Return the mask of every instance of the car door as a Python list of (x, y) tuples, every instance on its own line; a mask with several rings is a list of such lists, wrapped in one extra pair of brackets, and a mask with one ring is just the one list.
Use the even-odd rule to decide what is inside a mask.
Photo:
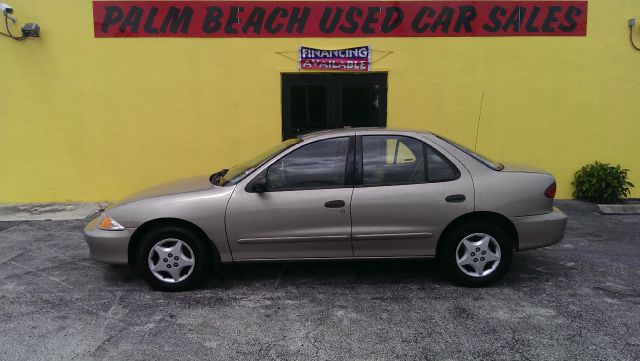
[(438, 238), (446, 225), (458, 216), (473, 210), (474, 192), (472, 181), (468, 171), (454, 158), (450, 159), (423, 140), (408, 136), (382, 134), (358, 136), (356, 158), (356, 185), (353, 192), (351, 208), (354, 257), (421, 256), (434, 256)]
[[(285, 259), (339, 257), (352, 257), (350, 204), (353, 187), (353, 172), (355, 145), (355, 137), (345, 136), (314, 141), (309, 140), (272, 162), (251, 180), (239, 184), (231, 197), (227, 207), (226, 220), (227, 236), (234, 260)], [(260, 180), (267, 188), (256, 191), (253, 185)]]

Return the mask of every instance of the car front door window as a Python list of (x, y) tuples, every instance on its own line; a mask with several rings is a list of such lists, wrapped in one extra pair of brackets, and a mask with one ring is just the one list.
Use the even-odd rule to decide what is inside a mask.
[(345, 186), (347, 160), (349, 141), (349, 137), (342, 137), (318, 141), (302, 147), (286, 155), (270, 166), (267, 172), (267, 179), (269, 190), (274, 191), (325, 188), (337, 188)]

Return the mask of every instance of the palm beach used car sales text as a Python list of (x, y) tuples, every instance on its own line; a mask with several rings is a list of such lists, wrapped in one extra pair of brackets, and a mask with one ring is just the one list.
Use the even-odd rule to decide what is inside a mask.
[(93, 1), (95, 37), (406, 37), (453, 36), (586, 36), (587, 10), (587, 1), (347, 1), (335, 2), (317, 1)]

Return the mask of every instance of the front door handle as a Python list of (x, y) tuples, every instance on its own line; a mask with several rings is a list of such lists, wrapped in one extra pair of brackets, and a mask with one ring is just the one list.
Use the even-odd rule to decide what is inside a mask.
[(454, 195), (450, 195), (445, 198), (446, 202), (457, 203), (463, 202), (467, 199), (466, 198), (464, 195), (460, 194), (456, 194)]
[(345, 202), (342, 200), (333, 200), (325, 203), (324, 206), (328, 208), (341, 208), (345, 206)]

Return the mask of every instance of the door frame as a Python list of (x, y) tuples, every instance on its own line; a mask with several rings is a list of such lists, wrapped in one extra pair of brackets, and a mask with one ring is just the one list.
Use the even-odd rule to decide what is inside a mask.
[(387, 122), (387, 103), (388, 81), (388, 72), (382, 72), (352, 73), (328, 72), (306, 73), (296, 72), (290, 72), (286, 73), (281, 73), (281, 102), (282, 124), (282, 136), (283, 140), (292, 138), (294, 134), (292, 129), (291, 112), (290, 107), (291, 99), (289, 90), (291, 85), (327, 85), (327, 129), (344, 128), (344, 122), (341, 112), (337, 110), (342, 108), (342, 89), (341, 85), (347, 84), (382, 85), (384, 89), (380, 92), (379, 107), (380, 115), (378, 123), (372, 126), (381, 127), (385, 127)]

